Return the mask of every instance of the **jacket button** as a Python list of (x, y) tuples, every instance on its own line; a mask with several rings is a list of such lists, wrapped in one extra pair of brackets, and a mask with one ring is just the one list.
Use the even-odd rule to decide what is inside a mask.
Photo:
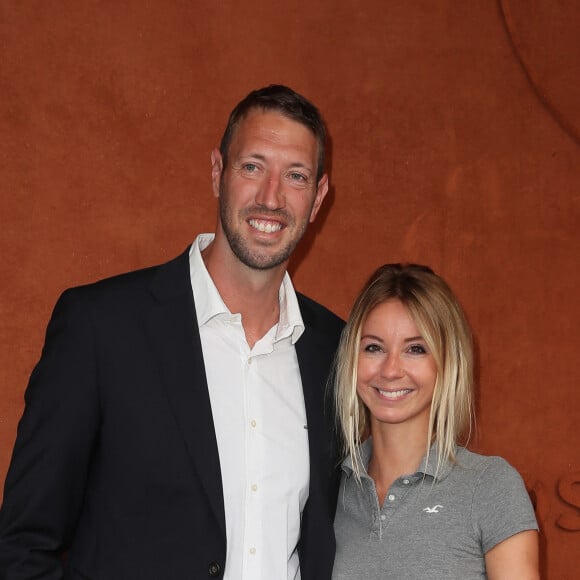
[(210, 576), (212, 577), (216, 577), (220, 574), (221, 568), (221, 566), (216, 562), (211, 562), (209, 565), (208, 571)]

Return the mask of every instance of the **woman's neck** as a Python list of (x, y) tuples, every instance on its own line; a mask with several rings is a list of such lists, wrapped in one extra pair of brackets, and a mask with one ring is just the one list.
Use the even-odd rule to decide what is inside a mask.
[(427, 426), (419, 429), (413, 426), (403, 424), (397, 425), (371, 424), (372, 452), (368, 468), (368, 474), (374, 480), (380, 505), (382, 506), (385, 496), (395, 480), (404, 475), (416, 472), (427, 450)]

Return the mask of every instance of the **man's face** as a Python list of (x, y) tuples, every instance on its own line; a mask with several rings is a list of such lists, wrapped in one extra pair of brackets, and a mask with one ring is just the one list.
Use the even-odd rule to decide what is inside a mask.
[(255, 269), (270, 269), (286, 262), (306, 230), (308, 223), (314, 221), (328, 188), (328, 180), (326, 174), (316, 184), (318, 150), (316, 138), (307, 127), (283, 116), (277, 112), (254, 110), (241, 120), (230, 143), (227, 167), (223, 168), (221, 156), (217, 150), (212, 153), (212, 177), (214, 193), (219, 197), (220, 225), (235, 256), (245, 265)]

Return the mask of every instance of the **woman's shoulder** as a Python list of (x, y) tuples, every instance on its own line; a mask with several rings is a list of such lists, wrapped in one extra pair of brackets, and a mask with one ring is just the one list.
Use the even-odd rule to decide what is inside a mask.
[(476, 488), (480, 489), (480, 493), (495, 494), (496, 490), (501, 490), (503, 494), (510, 490), (518, 494), (525, 492), (525, 484), (518, 470), (505, 459), (496, 455), (482, 455), (461, 447), (457, 451), (455, 470), (467, 477), (470, 475)]
[(479, 532), (484, 553), (508, 537), (525, 530), (538, 529), (533, 507), (523, 479), (517, 470), (503, 457), (482, 455), (463, 449), (457, 455), (459, 471), (463, 470), (473, 475), (471, 482), (472, 501), (470, 510), (474, 529)]
[(456, 462), (452, 471), (455, 475), (465, 482), (469, 479), (476, 488), (487, 490), (487, 493), (495, 493), (495, 490), (501, 489), (504, 490), (511, 489), (518, 493), (525, 489), (525, 484), (518, 470), (508, 462), (505, 458), (498, 456), (491, 456), (475, 453), (464, 448), (459, 447), (456, 456)]
[(479, 454), (471, 451), (463, 447), (458, 447), (456, 455), (456, 464), (461, 467), (467, 469), (479, 471), (486, 471), (496, 474), (518, 472), (505, 458), (498, 456), (492, 456)]

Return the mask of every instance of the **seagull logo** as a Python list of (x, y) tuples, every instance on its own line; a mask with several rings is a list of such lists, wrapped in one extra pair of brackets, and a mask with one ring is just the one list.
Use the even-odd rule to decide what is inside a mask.
[(439, 513), (439, 508), (443, 508), (445, 506), (440, 505), (436, 505), (433, 507), (427, 507), (422, 510), (430, 514), (433, 513)]

